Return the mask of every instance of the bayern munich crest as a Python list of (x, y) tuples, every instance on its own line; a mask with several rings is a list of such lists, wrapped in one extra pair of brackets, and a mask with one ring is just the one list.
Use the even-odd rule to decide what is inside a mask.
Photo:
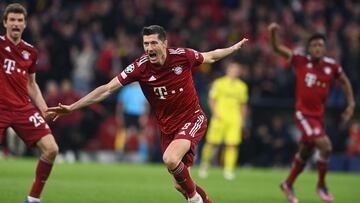
[(330, 75), (332, 71), (330, 67), (325, 67), (324, 70), (325, 74)]
[(181, 66), (177, 66), (173, 68), (173, 70), (176, 75), (180, 75), (183, 71), (182, 67)]
[(29, 52), (24, 50), (23, 52), (22, 50), (22, 53), (23, 59), (28, 60), (30, 57), (30, 53)]

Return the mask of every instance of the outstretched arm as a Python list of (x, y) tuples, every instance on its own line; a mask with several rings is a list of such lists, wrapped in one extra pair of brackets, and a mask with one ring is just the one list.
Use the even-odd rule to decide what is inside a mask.
[(240, 49), (244, 43), (245, 43), (249, 40), (246, 38), (244, 38), (239, 42), (230, 47), (221, 49), (217, 49), (212, 51), (200, 53), (202, 54), (204, 58), (204, 62), (202, 63), (213, 63), (227, 56)]
[(60, 116), (69, 114), (74, 111), (79, 109), (101, 101), (105, 99), (120, 88), (122, 87), (121, 83), (120, 83), (116, 77), (115, 77), (108, 83), (104, 85), (98, 87), (94, 90), (76, 102), (70, 105), (64, 105), (60, 103), (58, 107), (52, 107), (47, 110), (47, 112), (55, 113), (57, 114), (54, 120), (55, 120)]
[(279, 54), (287, 58), (291, 58), (292, 54), (292, 51), (284, 45), (280, 44), (278, 35), (278, 31), (280, 27), (279, 26), (277, 23), (271, 23), (268, 27), (269, 30), (271, 34), (271, 44), (274, 51)]
[(338, 79), (345, 94), (347, 101), (347, 107), (343, 113), (342, 114), (342, 119), (344, 123), (348, 122), (351, 118), (354, 112), (355, 106), (355, 101), (354, 99), (352, 87), (348, 78), (345, 73), (341, 73), (341, 74)]

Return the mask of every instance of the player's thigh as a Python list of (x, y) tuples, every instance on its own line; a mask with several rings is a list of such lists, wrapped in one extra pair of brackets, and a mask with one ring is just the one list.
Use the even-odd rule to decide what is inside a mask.
[(1, 110), (0, 108), (0, 143), (2, 143), (4, 135), (5, 135), (5, 129), (9, 127), (12, 119), (11, 113), (7, 111)]
[(221, 144), (221, 143), (224, 139), (225, 132), (224, 129), (225, 129), (224, 125), (220, 120), (216, 119), (212, 119), (210, 122), (206, 136), (206, 141), (209, 143), (217, 145)]
[(39, 112), (35, 109), (31, 109), (31, 110), (24, 112), (17, 112), (15, 113), (16, 119), (14, 119), (14, 121), (12, 125), (14, 129), (18, 135), (27, 145), (27, 146), (31, 147), (35, 146), (38, 141), (43, 137), (52, 133), (48, 125), (45, 121), (44, 119)]
[(321, 137), (320, 137), (314, 140), (314, 143), (318, 149), (319, 149), (321, 154), (327, 156), (329, 156), (332, 150), (332, 145), (330, 140), (327, 136), (323, 136)]
[(229, 124), (225, 130), (225, 137), (224, 141), (226, 145), (239, 145), (241, 142), (241, 135), (242, 137), (241, 126), (239, 124), (235, 123), (229, 123)]

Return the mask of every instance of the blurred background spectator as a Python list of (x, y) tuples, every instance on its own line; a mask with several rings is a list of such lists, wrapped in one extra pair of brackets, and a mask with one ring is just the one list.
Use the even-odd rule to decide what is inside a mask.
[(358, 121), (357, 121), (353, 123), (352, 124), (349, 131), (349, 137), (347, 147), (347, 154), (351, 156), (352, 155), (360, 155), (360, 122)]
[(118, 130), (117, 137), (117, 143), (116, 150), (121, 151), (126, 155), (132, 155), (128, 152), (135, 151), (134, 156), (128, 156), (124, 158), (129, 159), (138, 162), (147, 162), (149, 154), (149, 149), (147, 141), (147, 133), (146, 129), (147, 121), (149, 114), (149, 105), (140, 87), (139, 83), (135, 82), (126, 86), (121, 89), (118, 95), (116, 112), (117, 126)]

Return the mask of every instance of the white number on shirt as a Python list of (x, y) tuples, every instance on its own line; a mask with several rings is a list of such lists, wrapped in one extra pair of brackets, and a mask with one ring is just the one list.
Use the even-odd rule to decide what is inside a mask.
[(189, 122), (185, 124), (182, 128), (182, 130), (184, 130), (188, 129), (188, 128), (191, 124), (191, 122)]
[(43, 123), (45, 123), (45, 120), (40, 116), (38, 112), (35, 113), (35, 114), (29, 117), (29, 121), (34, 123), (35, 128), (36, 127), (38, 127)]

